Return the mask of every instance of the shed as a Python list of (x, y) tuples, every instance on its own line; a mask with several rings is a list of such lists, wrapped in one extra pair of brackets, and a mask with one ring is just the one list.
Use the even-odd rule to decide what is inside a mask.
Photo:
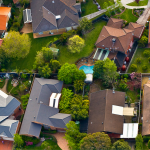
[(58, 56), (57, 55), (59, 51), (59, 49), (52, 47), (49, 48), (52, 50), (54, 56)]
[(24, 23), (31, 23), (32, 22), (31, 9), (26, 9), (24, 10), (23, 11), (23, 15)]

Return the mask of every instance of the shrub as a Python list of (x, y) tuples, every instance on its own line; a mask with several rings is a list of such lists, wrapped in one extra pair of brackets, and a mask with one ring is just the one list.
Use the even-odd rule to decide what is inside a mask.
[(150, 50), (144, 50), (143, 54), (145, 57), (149, 57), (150, 55)]
[(146, 71), (148, 69), (147, 65), (143, 65), (142, 68), (142, 70)]
[(150, 140), (150, 136), (143, 136), (143, 140), (144, 142), (148, 142)]
[(141, 63), (141, 58), (137, 58), (136, 61), (137, 63)]
[(140, 99), (140, 95), (138, 93), (137, 98)]
[(146, 47), (146, 46), (148, 43), (148, 36), (147, 38), (144, 34), (138, 42), (139, 47)]
[(150, 150), (150, 139), (148, 142), (148, 147)]
[(132, 64), (130, 68), (131, 68), (131, 72), (132, 70), (133, 72), (137, 70), (137, 65), (136, 64)]
[(148, 37), (148, 29), (145, 29), (143, 33), (144, 36)]
[(150, 56), (148, 59), (149, 63), (150, 61)]
[(85, 11), (85, 7), (82, 7), (82, 13), (86, 12)]
[(124, 74), (123, 77), (127, 79), (128, 78), (128, 74)]
[(2, 68), (1, 70), (2, 72), (6, 72), (8, 71), (4, 68)]
[(26, 141), (29, 142), (33, 142), (34, 145), (38, 144), (40, 141), (41, 140), (34, 137), (30, 137), (22, 135), (21, 136), (24, 142)]

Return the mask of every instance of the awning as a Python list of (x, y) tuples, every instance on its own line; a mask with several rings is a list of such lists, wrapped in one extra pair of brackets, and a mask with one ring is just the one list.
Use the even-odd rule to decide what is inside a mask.
[(119, 137), (122, 138), (136, 138), (136, 137), (138, 134), (138, 123), (124, 123), (123, 126), (123, 134)]
[(134, 116), (134, 108), (132, 107), (124, 107), (123, 110), (123, 115), (126, 116)]
[(32, 22), (31, 9), (26, 9), (24, 10), (23, 11), (23, 15), (24, 23), (31, 23)]

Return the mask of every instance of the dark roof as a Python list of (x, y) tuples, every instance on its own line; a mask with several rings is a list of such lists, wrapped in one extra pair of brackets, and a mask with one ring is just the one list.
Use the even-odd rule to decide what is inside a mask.
[(107, 26), (109, 26), (115, 28), (121, 28), (123, 24), (123, 20), (122, 19), (110, 18), (107, 24)]
[(150, 110), (149, 112), (150, 106), (150, 84), (145, 84), (144, 86), (144, 90), (143, 94), (144, 93), (143, 100), (142, 104), (143, 102), (143, 110), (142, 108), (143, 112), (143, 118), (142, 129), (142, 133), (143, 137), (145, 135), (150, 135)]
[(124, 120), (123, 116), (114, 114), (112, 114), (112, 105), (122, 106), (123, 108), (125, 101), (125, 92), (114, 91), (116, 92), (114, 94), (112, 90), (103, 90), (93, 93), (91, 93), (90, 98), (89, 116), (88, 129), (88, 133), (102, 132), (102, 131), (114, 133), (121, 134), (123, 134), (123, 124)]
[(88, 122), (89, 118), (87, 118), (83, 120), (80, 120), (80, 132), (87, 132), (88, 124)]
[[(80, 5), (76, 5), (76, 0), (32, 0), (31, 3), (32, 21), (32, 25), (33, 31), (34, 33), (51, 30), (57, 29), (74, 26), (78, 25), (78, 18), (79, 20), (78, 11), (81, 7)], [(57, 18), (55, 17), (60, 15), (62, 17), (59, 19), (55, 19)], [(60, 23), (60, 22), (61, 22), (61, 26)], [(60, 20), (62, 21), (58, 21)]]
[(71, 120), (71, 115), (69, 114), (61, 114), (59, 113), (59, 109), (55, 108), (49, 106), (49, 102), (51, 94), (54, 93), (61, 93), (63, 82), (61, 81), (50, 79), (35, 78), (34, 82), (30, 96), (26, 110), (21, 128), (20, 133), (20, 134), (24, 135), (26, 134), (34, 136), (39, 137), (39, 136), (41, 129), (41, 125), (39, 124), (43, 124), (51, 126), (58, 128), (65, 128), (67, 123)]

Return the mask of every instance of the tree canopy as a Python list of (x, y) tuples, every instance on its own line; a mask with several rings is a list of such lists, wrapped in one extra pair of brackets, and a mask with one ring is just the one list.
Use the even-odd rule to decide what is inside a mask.
[(18, 134), (14, 134), (14, 144), (15, 148), (21, 148), (22, 147), (24, 142), (23, 143), (22, 137)]
[(135, 143), (136, 149), (137, 150), (143, 150), (143, 138), (141, 134), (138, 134), (136, 138), (135, 137), (136, 145)]
[(94, 150), (98, 149), (105, 150), (109, 149), (111, 144), (111, 141), (109, 136), (103, 132), (98, 132), (91, 134), (87, 134), (87, 136), (82, 139), (80, 143), (80, 149), (83, 150)]
[(80, 80), (85, 81), (83, 80), (87, 77), (86, 76), (83, 70), (78, 70), (78, 69), (75, 64), (70, 64), (66, 63), (59, 69), (58, 76), (58, 80), (64, 81), (65, 84), (69, 84), (74, 82), (76, 80)]
[(84, 40), (80, 37), (78, 35), (74, 35), (74, 36), (69, 38), (68, 43), (68, 48), (71, 53), (79, 53), (82, 49), (84, 46)]
[(53, 71), (54, 69), (54, 71), (60, 69), (61, 64), (60, 63), (58, 60), (55, 60), (51, 59), (50, 61), (50, 65)]
[(79, 92), (77, 91), (83, 90), (83, 86), (85, 85), (84, 81), (80, 80), (75, 80), (74, 83), (74, 87), (76, 92)]
[(50, 76), (52, 72), (49, 66), (48, 65), (48, 64), (44, 66), (38, 68), (39, 72), (39, 75), (42, 77), (46, 78), (50, 77)]
[(89, 30), (92, 26), (92, 24), (91, 19), (90, 21), (87, 17), (83, 17), (80, 21), (79, 19), (79, 23), (82, 30), (85, 31)]
[(128, 144), (128, 142), (119, 140), (117, 141), (114, 143), (112, 144), (114, 145), (110, 148), (113, 150), (131, 150), (131, 148)]
[(87, 134), (85, 133), (80, 133), (79, 130), (79, 126), (74, 123), (76, 122), (72, 121), (68, 121), (70, 122), (66, 124), (67, 128), (65, 134), (65, 138), (68, 142), (68, 143), (70, 150), (77, 150), (81, 149), (79, 148), (80, 146), (80, 142), (84, 136), (85, 137)]
[(7, 57), (10, 58), (16, 58), (18, 59), (26, 57), (30, 50), (31, 43), (30, 40), (29, 36), (26, 34), (20, 34), (19, 32), (11, 31), (10, 31), (6, 37), (7, 38), (4, 38), (1, 48), (3, 49), (6, 54)]
[(75, 120), (79, 120), (86, 119), (88, 116), (89, 104), (89, 100), (83, 100), (82, 96), (80, 95), (75, 94), (71, 101), (71, 104), (70, 102), (71, 108), (70, 106), (71, 110), (72, 118)]

